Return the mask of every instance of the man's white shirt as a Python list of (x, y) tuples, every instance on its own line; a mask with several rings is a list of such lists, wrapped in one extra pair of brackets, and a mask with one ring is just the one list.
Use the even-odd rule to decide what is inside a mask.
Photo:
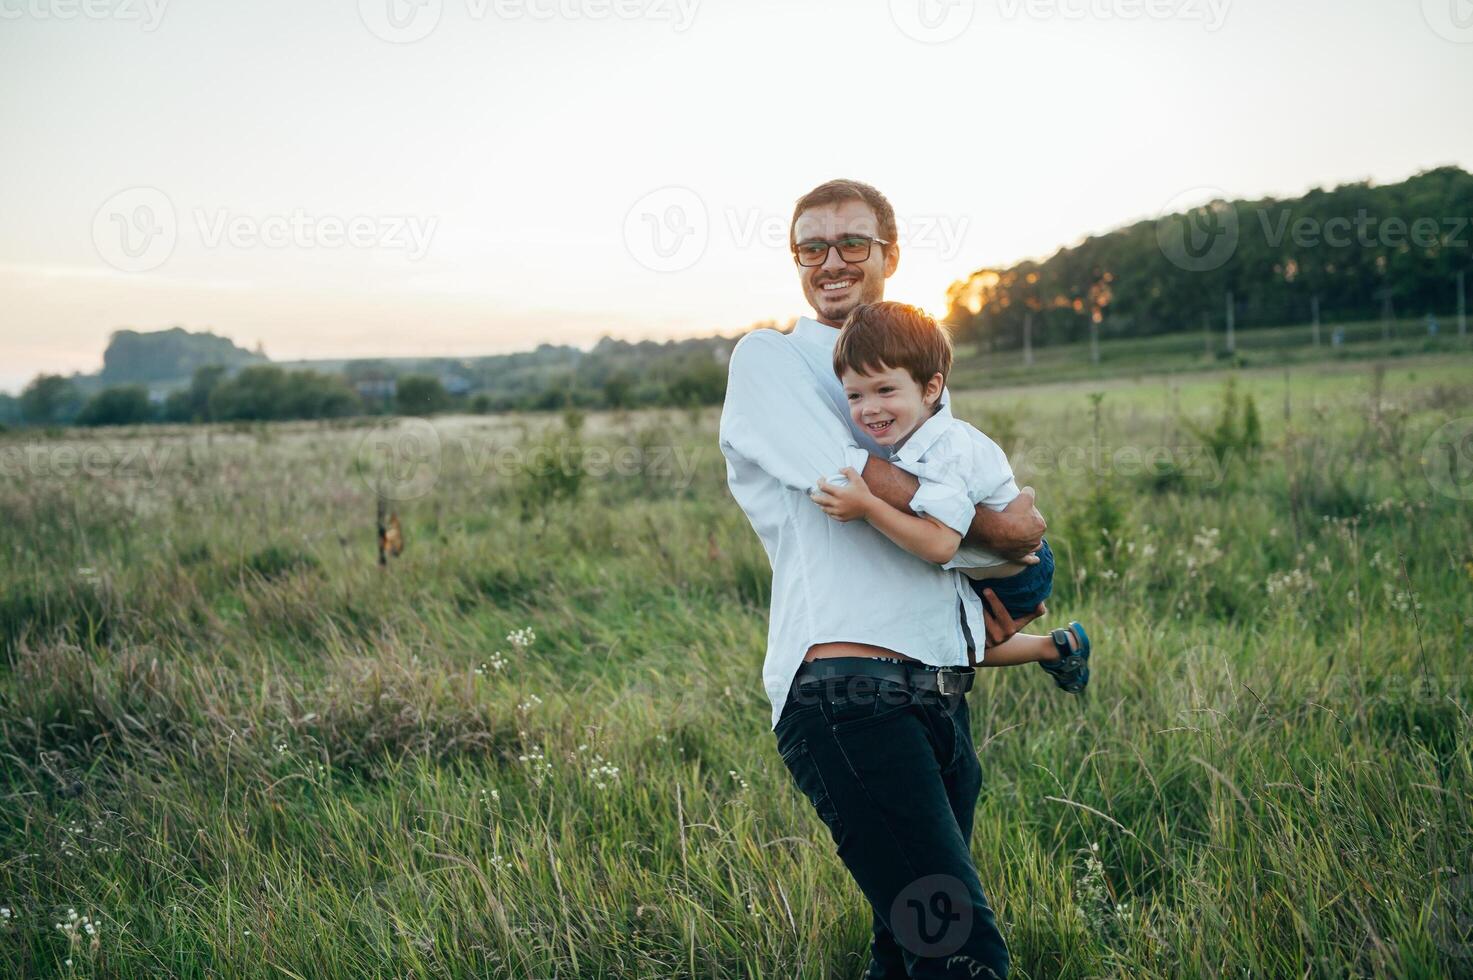
[[(965, 536), (979, 504), (1001, 512), (1020, 492), (1005, 452), (995, 441), (965, 421), (955, 418), (945, 397), (938, 408), (891, 456), (892, 463), (919, 478), (920, 484), (909, 505), (916, 515), (928, 515)], [(962, 545), (944, 568), (984, 568), (1008, 563), (1007, 559), (985, 550)]]
[(828, 517), (809, 499), (806, 491), (848, 465), (861, 473), (870, 454), (890, 455), (851, 423), (844, 392), (832, 369), (832, 353), (839, 331), (804, 316), (789, 335), (762, 329), (745, 336), (733, 350), (720, 428), (720, 445), (727, 462), (728, 486), (761, 539), (773, 569), (768, 645), (762, 679), (772, 705), (772, 726), (776, 726), (793, 677), (810, 646), (826, 642), (857, 642), (888, 649), (931, 665), (964, 667), (968, 662), (964, 621), (979, 646), (984, 635), (981, 603), (961, 575), (906, 553), (863, 520), (842, 523)]

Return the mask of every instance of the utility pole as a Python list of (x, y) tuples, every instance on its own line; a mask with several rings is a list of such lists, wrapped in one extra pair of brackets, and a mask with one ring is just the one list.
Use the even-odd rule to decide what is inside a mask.
[(1312, 295), (1311, 300), (1312, 324), (1312, 330), (1313, 346), (1317, 349), (1320, 345), (1320, 308), (1318, 295)]
[(1226, 295), (1226, 314), (1225, 345), (1228, 353), (1235, 353), (1235, 308), (1234, 295), (1232, 291), (1228, 291)]
[(1213, 355), (1213, 347), (1211, 330), (1210, 313), (1204, 311), (1203, 316), (1204, 353), (1209, 360)]
[(1457, 293), (1458, 327), (1460, 340), (1464, 340), (1466, 336), (1467, 319), (1466, 314), (1465, 272), (1460, 270), (1457, 274)]
[(1033, 315), (1031, 311), (1025, 313), (1025, 318), (1023, 328), (1023, 346), (1024, 362), (1025, 366), (1032, 366), (1034, 362), (1031, 338), (1032, 320)]
[(1390, 287), (1384, 287), (1376, 293), (1382, 300), (1382, 336), (1383, 342), (1389, 342), (1391, 335), (1391, 322), (1394, 315), (1394, 309), (1392, 301), (1392, 292)]
[(1099, 323), (1095, 315), (1091, 315), (1090, 322), (1090, 345), (1091, 349), (1090, 354), (1092, 364), (1098, 365), (1100, 359), (1099, 344)]

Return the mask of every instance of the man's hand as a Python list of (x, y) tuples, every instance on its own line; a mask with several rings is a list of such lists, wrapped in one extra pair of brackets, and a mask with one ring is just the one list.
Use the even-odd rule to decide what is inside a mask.
[(866, 517), (876, 500), (862, 476), (852, 468), (846, 467), (841, 472), (848, 481), (848, 485), (833, 485), (820, 477), (817, 491), (810, 497), (827, 515), (842, 522)]
[(1029, 614), (1016, 618), (1012, 617), (1003, 604), (991, 589), (987, 589), (983, 592), (990, 615), (985, 617), (986, 637), (985, 646), (990, 647), (1003, 642), (1013, 636), (1026, 624), (1045, 615), (1047, 611), (1045, 603), (1041, 603)]
[(1036, 563), (1038, 559), (1032, 554), (1040, 548), (1047, 525), (1035, 504), (1035, 493), (1032, 487), (1023, 487), (1016, 498), (998, 513), (980, 506), (963, 543), (981, 547), (1000, 556), (1030, 564)]

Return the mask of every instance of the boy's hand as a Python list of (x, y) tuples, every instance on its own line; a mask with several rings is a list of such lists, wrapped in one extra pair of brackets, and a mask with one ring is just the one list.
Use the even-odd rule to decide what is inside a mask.
[(832, 485), (821, 477), (816, 492), (810, 497), (827, 515), (842, 522), (866, 517), (876, 500), (861, 475), (849, 466), (840, 472), (849, 481), (847, 485)]

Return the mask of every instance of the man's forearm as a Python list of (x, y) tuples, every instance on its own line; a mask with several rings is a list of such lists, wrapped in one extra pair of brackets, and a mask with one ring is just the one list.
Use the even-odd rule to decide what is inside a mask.
[(914, 513), (909, 506), (910, 502), (919, 486), (919, 482), (916, 477), (887, 461), (875, 456), (870, 456), (861, 474), (873, 494), (897, 510), (910, 514)]
[[(976, 509), (972, 525), (963, 540), (964, 544), (984, 549), (1006, 558), (1021, 558), (1036, 551), (1047, 525), (1034, 507), (1031, 492), (1025, 492), (1001, 512), (979, 505)], [(878, 457), (871, 456), (861, 474), (873, 494), (903, 513), (912, 513), (909, 506), (920, 482), (911, 474)]]

